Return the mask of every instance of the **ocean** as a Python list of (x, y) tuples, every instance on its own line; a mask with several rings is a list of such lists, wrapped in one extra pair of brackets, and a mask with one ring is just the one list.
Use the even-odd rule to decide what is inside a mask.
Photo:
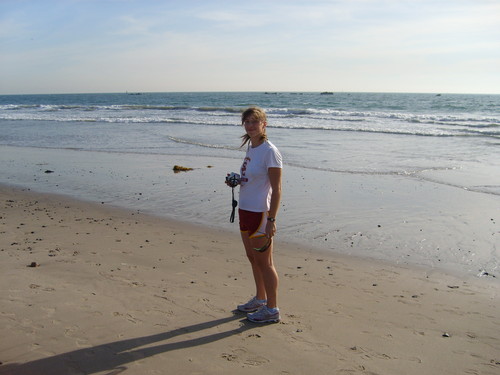
[[(500, 200), (500, 95), (268, 92), (217, 93), (125, 93), (103, 94), (15, 95), (0, 96), (0, 183), (73, 196), (77, 198), (121, 206), (176, 219), (233, 230), (237, 227), (229, 222), (230, 192), (223, 183), (226, 173), (238, 170), (245, 151), (239, 148), (242, 131), (240, 112), (252, 104), (260, 106), (268, 112), (268, 137), (280, 150), (285, 161), (284, 192), (279, 235), (282, 240), (305, 243), (324, 250), (432, 267), (447, 267), (474, 273), (493, 274), (499, 268), (498, 211)], [(177, 174), (171, 170), (174, 164), (195, 168), (190, 172)], [(482, 211), (488, 216), (482, 226), (466, 224), (480, 217)], [(422, 241), (421, 230), (424, 226), (435, 231)]]

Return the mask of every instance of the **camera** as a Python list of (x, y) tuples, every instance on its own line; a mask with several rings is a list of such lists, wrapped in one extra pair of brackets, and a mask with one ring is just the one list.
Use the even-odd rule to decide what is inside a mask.
[(226, 176), (226, 184), (231, 187), (235, 187), (240, 184), (241, 180), (241, 178), (239, 174), (232, 172)]

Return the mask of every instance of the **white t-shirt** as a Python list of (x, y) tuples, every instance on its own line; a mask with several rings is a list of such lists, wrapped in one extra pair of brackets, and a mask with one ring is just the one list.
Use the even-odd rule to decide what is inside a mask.
[(266, 141), (257, 147), (253, 148), (249, 146), (240, 171), (241, 179), (239, 198), (239, 208), (245, 210), (255, 212), (267, 212), (270, 208), (270, 202), (272, 190), (267, 169), (273, 167), (282, 168), (282, 157), (278, 149), (270, 141)]

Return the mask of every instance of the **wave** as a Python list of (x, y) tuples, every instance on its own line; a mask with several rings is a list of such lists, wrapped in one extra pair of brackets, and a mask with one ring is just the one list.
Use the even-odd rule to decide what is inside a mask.
[(329, 168), (305, 165), (298, 163), (286, 163), (286, 165), (301, 168), (315, 170), (325, 172), (346, 174), (355, 175), (389, 176), (400, 176), (414, 178), (418, 180), (451, 187), (478, 193), (500, 196), (500, 185), (487, 185), (467, 186), (427, 176), (425, 176), (425, 172), (434, 171), (450, 171), (456, 169), (453, 167), (424, 167), (413, 170), (392, 170), (387, 171), (359, 170), (353, 170)]
[(407, 128), (408, 129), (394, 129), (367, 127), (331, 126), (332, 125), (309, 127), (311, 126), (281, 126), (269, 126), (278, 128), (298, 130), (317, 130), (328, 131), (349, 132), (370, 133), (394, 135), (408, 135), (415, 136), (438, 137), (459, 137), (480, 136), (496, 138), (500, 138), (500, 131), (492, 131), (492, 132), (470, 129), (452, 129), (442, 130), (433, 128), (420, 130)]
[(221, 145), (212, 144), (204, 143), (199, 142), (170, 136), (167, 136), (168, 139), (176, 143), (186, 144), (203, 147), (205, 148), (218, 149), (235, 150), (239, 150), (239, 148)]
[(9, 111), (10, 110), (18, 110), (35, 108), (39, 108), (42, 106), (38, 104), (22, 104), (16, 105), (12, 104), (8, 104), (6, 105), (0, 105), (0, 110), (5, 110)]
[[(430, 114), (421, 114), (405, 112), (369, 111), (355, 111), (343, 109), (319, 108), (270, 108), (265, 110), (270, 118), (285, 118), (304, 117), (308, 119), (324, 120), (340, 118), (358, 119), (363, 118), (370, 119), (374, 118), (387, 119), (395, 119), (407, 122), (438, 123), (454, 123), (452, 122), (464, 123), (471, 122), (499, 124), (500, 118), (480, 116), (461, 116), (450, 114), (446, 115)], [(139, 111), (141, 114), (144, 111), (177, 111), (198, 112), (219, 114), (224, 113), (230, 114), (241, 113), (242, 107), (197, 106), (179, 105), (124, 104), (103, 105), (33, 104), (7, 104), (5, 105), (0, 105), (0, 113), (3, 111), (22, 111), (31, 109), (45, 111), (58, 111), (79, 110), (87, 112), (98, 111)]]
[[(358, 124), (361, 122), (350, 119), (340, 119), (335, 122), (326, 124), (277, 124), (269, 125), (269, 128), (289, 130), (313, 130), (366, 133), (415, 136), (436, 137), (487, 137), (500, 139), (500, 126), (496, 124), (490, 124), (482, 126), (465, 126), (454, 128), (452, 127), (444, 129), (434, 128), (390, 128), (385, 125), (380, 126), (364, 122), (358, 126), (347, 125), (350, 124)], [(225, 123), (217, 121), (209, 121), (205, 119), (191, 119), (158, 117), (154, 118), (146, 117), (98, 117), (94, 118), (78, 117), (57, 117), (45, 118), (41, 116), (24, 116), (20, 117), (12, 116), (0, 116), (0, 120), (15, 121), (30, 121), (72, 123), (76, 122), (85, 123), (98, 123), (121, 124), (125, 125), (130, 124), (177, 124), (199, 126), (238, 127), (241, 125), (234, 123)]]
[[(360, 111), (325, 108), (291, 108), (279, 107), (267, 109), (270, 127), (286, 129), (302, 129), (332, 131), (343, 131), (405, 135), (446, 137), (459, 136), (475, 136), (500, 138), (500, 118), (490, 116), (446, 114), (421, 114), (402, 112)], [(235, 114), (240, 112), (241, 108), (237, 106), (203, 106), (136, 104), (85, 105), (53, 104), (8, 104), (0, 106), (0, 120), (18, 120), (68, 122), (98, 122), (123, 124), (134, 123), (168, 124), (173, 123), (192, 125), (227, 126), (239, 126), (239, 119)]]
[[(152, 110), (171, 111), (188, 110), (192, 108), (188, 106), (172, 106), (150, 105), (120, 105), (114, 107), (115, 109), (134, 110)], [(102, 107), (105, 108), (107, 107)]]
[(166, 105), (129, 104), (115, 105), (66, 105), (55, 105), (33, 104), (28, 105), (22, 104), (17, 105), (9, 104), (7, 105), (0, 105), (0, 110), (7, 110), (11, 111), (31, 109), (40, 109), (44, 111), (59, 111), (72, 110), (95, 111), (115, 111), (119, 110), (128, 111), (156, 110), (163, 111), (179, 111), (183, 110), (187, 111), (210, 112), (222, 112), (234, 114), (235, 113), (241, 113), (241, 108), (225, 107), (201, 107)]
[[(332, 120), (359, 121), (375, 119), (386, 120), (398, 120), (407, 123), (415, 123), (430, 124), (449, 125), (480, 124), (485, 123), (489, 126), (500, 126), (500, 118), (479, 116), (475, 117), (467, 116), (418, 114), (408, 113), (376, 112), (372, 111), (351, 111), (329, 110), (307, 109), (309, 110), (300, 110), (274, 111), (277, 117), (284, 117), (288, 118), (301, 117), (317, 120)], [(273, 111), (267, 113), (272, 115)]]

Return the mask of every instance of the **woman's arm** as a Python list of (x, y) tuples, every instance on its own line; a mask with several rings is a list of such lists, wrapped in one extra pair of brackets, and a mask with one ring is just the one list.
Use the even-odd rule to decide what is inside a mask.
[[(279, 209), (281, 198), (281, 183), (282, 169), (280, 168), (273, 167), (268, 169), (268, 171), (270, 182), (272, 189), (271, 197), (269, 214), (269, 218), (276, 218), (277, 213)], [(266, 228), (266, 235), (270, 238), (274, 235), (276, 231), (276, 227), (275, 222), (268, 221)]]

